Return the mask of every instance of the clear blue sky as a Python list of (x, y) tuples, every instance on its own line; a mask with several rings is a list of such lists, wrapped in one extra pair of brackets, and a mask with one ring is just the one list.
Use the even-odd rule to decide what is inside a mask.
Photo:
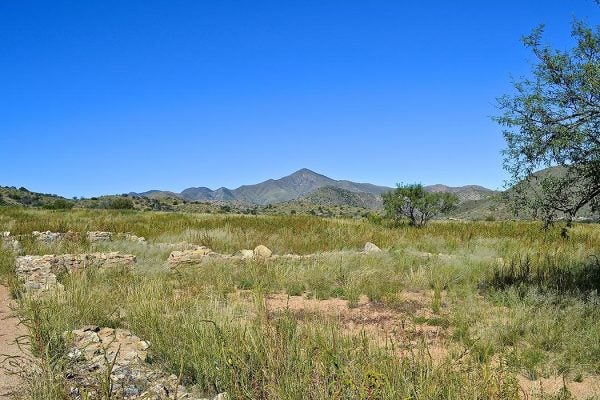
[(488, 117), (496, 113), (494, 98), (510, 90), (510, 76), (527, 74), (531, 58), (519, 39), (539, 23), (547, 23), (547, 41), (561, 47), (569, 46), (570, 23), (574, 14), (597, 25), (600, 8), (592, 0), (508, 1), (366, 1), (362, 0), (246, 1), (145, 0), (61, 1), (0, 0), (0, 183), (75, 197), (153, 189), (180, 190), (190, 186), (229, 187), (280, 177), (303, 167), (337, 178), (391, 185), (401, 182), (443, 183), (453, 185), (476, 183), (497, 189), (504, 181), (500, 152), (504, 145), (500, 130)]

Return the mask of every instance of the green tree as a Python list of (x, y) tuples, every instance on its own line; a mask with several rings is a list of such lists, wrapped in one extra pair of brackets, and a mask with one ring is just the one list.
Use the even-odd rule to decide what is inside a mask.
[(426, 191), (421, 184), (412, 184), (404, 185), (398, 184), (397, 189), (382, 194), (382, 197), (386, 214), (389, 218), (398, 219), (404, 216), (408, 218), (412, 226), (423, 226), (433, 217), (441, 213), (447, 212), (454, 208), (458, 203), (458, 199), (456, 195), (449, 193), (431, 193)]
[[(572, 27), (572, 36), (575, 42), (574, 47), (565, 51), (554, 49), (542, 43), (543, 26), (538, 27), (529, 35), (523, 38), (524, 45), (533, 51), (535, 58), (531, 77), (514, 82), (514, 93), (500, 97), (498, 101), (502, 114), (494, 119), (504, 127), (503, 133), (506, 141), (504, 167), (511, 175), (510, 184), (517, 184), (511, 192), (514, 203), (533, 211), (533, 215), (544, 220), (546, 227), (560, 217), (566, 218), (568, 227), (578, 211), (587, 206), (596, 211), (600, 208), (600, 25), (593, 28), (580, 21), (574, 20)], [(558, 167), (545, 173), (534, 173), (546, 167)]]

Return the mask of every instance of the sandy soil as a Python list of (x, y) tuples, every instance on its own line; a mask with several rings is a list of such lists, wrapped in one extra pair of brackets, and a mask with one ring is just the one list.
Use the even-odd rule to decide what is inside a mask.
[(26, 328), (18, 323), (18, 319), (12, 316), (12, 312), (10, 308), (12, 302), (8, 288), (4, 286), (0, 285), (0, 399), (10, 398), (11, 394), (15, 392), (20, 383), (20, 379), (15, 373), (15, 367), (10, 365), (11, 357), (18, 356), (23, 356), (21, 349), (17, 346), (15, 342), (18, 338), (26, 333)]
[(267, 308), (272, 312), (280, 312), (287, 309), (293, 313), (300, 321), (309, 317), (328, 316), (337, 319), (341, 324), (343, 333), (357, 335), (363, 332), (375, 342), (381, 345), (393, 343), (397, 353), (403, 355), (410, 354), (411, 350), (425, 344), (429, 353), (437, 360), (442, 360), (447, 354), (447, 344), (445, 339), (448, 335), (448, 331), (445, 327), (429, 325), (429, 320), (438, 317), (431, 310), (431, 294), (427, 292), (404, 292), (402, 306), (391, 308), (368, 300), (367, 296), (362, 296), (356, 305), (350, 306), (348, 301), (335, 298), (324, 300), (318, 300), (301, 296), (288, 296), (284, 294), (274, 294), (266, 297)]

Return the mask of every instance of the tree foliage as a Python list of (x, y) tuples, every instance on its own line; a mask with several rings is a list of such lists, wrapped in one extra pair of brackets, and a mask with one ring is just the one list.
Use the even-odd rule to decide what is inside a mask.
[[(566, 51), (558, 50), (542, 44), (543, 26), (539, 27), (523, 39), (524, 44), (533, 52), (535, 59), (531, 78), (524, 78), (514, 83), (515, 92), (497, 99), (503, 114), (495, 118), (504, 128), (503, 132), (507, 145), (504, 163), (506, 169), (511, 175), (511, 184), (521, 183), (515, 187), (513, 200), (530, 209), (548, 225), (559, 217), (565, 217), (569, 223), (583, 207), (588, 206), (597, 211), (600, 205), (600, 25), (593, 28), (580, 21), (574, 20), (572, 28), (572, 36), (576, 43), (574, 47)], [(557, 167), (550, 173), (535, 174), (537, 170), (549, 167)]]
[(413, 226), (423, 226), (433, 217), (441, 213), (447, 212), (454, 208), (458, 202), (456, 195), (449, 193), (431, 193), (426, 191), (421, 184), (399, 185), (396, 189), (382, 194), (384, 206), (387, 216), (396, 219), (407, 217)]

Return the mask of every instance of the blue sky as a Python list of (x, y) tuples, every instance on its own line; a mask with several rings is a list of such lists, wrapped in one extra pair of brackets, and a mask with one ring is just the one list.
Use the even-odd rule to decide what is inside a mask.
[(453, 185), (476, 183), (493, 188), (501, 187), (506, 176), (502, 169), (500, 152), (504, 145), (500, 129), (489, 117), (497, 113), (494, 98), (511, 90), (510, 77), (528, 74), (531, 57), (519, 40), (539, 23), (547, 24), (546, 39), (555, 46), (569, 47), (570, 22), (575, 15), (597, 25), (600, 9), (593, 0), (420, 2), (382, 1), (195, 1), (191, 0), (67, 1), (0, 0), (0, 185), (21, 186), (37, 191), (79, 196), (159, 189), (179, 191), (189, 186), (232, 187), (279, 177), (305, 167), (335, 178), (392, 185), (398, 182), (443, 183)]

